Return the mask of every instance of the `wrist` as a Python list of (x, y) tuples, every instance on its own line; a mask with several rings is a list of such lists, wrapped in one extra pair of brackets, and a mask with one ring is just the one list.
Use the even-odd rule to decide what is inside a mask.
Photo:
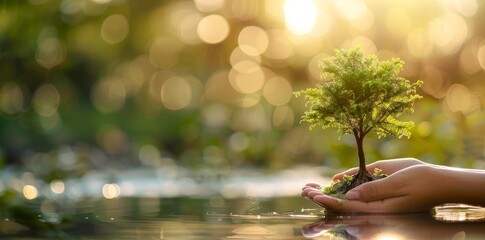
[(459, 203), (483, 206), (485, 205), (485, 191), (483, 187), (485, 184), (485, 171), (479, 171), (475, 170), (446, 167), (447, 168), (443, 168), (441, 179), (444, 179), (445, 185), (446, 197), (447, 203)]

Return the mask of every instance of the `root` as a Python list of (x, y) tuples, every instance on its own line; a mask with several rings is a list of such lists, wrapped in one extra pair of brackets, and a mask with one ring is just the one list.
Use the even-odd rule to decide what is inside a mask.
[(325, 187), (323, 190), (324, 193), (328, 195), (343, 199), (348, 191), (364, 183), (376, 180), (383, 178), (387, 176), (386, 174), (382, 174), (380, 169), (374, 169), (374, 173), (371, 174), (367, 171), (359, 171), (358, 173), (351, 176), (344, 176), (344, 179), (340, 181), (334, 182), (328, 187)]

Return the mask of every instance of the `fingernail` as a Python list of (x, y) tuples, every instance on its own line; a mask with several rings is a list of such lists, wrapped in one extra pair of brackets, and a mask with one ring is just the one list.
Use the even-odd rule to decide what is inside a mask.
[(346, 198), (349, 200), (356, 200), (360, 199), (360, 192), (353, 190), (351, 190), (346, 193)]

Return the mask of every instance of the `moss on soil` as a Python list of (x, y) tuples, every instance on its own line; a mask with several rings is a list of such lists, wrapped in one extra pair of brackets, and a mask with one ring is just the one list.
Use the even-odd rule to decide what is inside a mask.
[[(355, 182), (354, 178), (359, 174), (355, 174), (353, 175), (344, 175), (342, 179), (332, 181), (329, 185), (323, 187), (321, 190), (324, 194), (337, 198), (341, 199), (345, 199), (345, 193), (351, 189), (356, 186), (352, 187), (354, 180)], [(372, 174), (370, 174), (370, 179), (364, 182), (366, 182), (381, 179), (387, 177), (388, 175), (384, 173), (382, 173), (382, 170), (378, 168), (374, 168), (374, 170)], [(357, 186), (360, 185), (359, 183)]]

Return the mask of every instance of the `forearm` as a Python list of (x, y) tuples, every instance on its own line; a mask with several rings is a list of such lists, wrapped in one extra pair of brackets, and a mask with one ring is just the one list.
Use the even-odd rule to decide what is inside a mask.
[(439, 167), (443, 174), (443, 179), (437, 179), (437, 181), (441, 181), (445, 184), (447, 193), (447, 198), (446, 198), (449, 203), (461, 203), (474, 205), (481, 206), (485, 206), (485, 170), (463, 169), (459, 168), (443, 167)]

